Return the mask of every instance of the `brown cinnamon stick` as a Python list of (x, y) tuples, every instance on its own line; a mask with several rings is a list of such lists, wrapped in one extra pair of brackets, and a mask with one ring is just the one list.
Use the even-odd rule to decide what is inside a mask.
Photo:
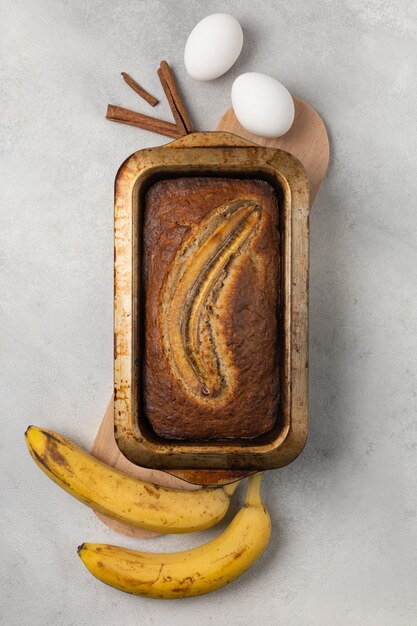
[(158, 76), (160, 81), (166, 97), (170, 108), (174, 118), (176, 126), (183, 136), (187, 135), (188, 132), (181, 116), (176, 106), (170, 89), (161, 68), (160, 67), (157, 71)]
[(177, 87), (175, 79), (171, 70), (167, 62), (163, 60), (160, 65), (161, 74), (166, 82), (172, 97), (173, 102), (178, 113), (181, 119), (187, 133), (193, 132), (193, 128), (188, 116), (184, 103), (183, 103)]
[(175, 124), (156, 118), (141, 114), (125, 108), (109, 104), (107, 110), (106, 119), (117, 122), (137, 127), (169, 137), (178, 138), (182, 136), (181, 132)]
[(149, 104), (153, 107), (158, 104), (159, 100), (153, 96), (138, 84), (128, 73), (122, 72), (121, 74), (123, 78), (128, 85), (134, 91), (143, 99)]

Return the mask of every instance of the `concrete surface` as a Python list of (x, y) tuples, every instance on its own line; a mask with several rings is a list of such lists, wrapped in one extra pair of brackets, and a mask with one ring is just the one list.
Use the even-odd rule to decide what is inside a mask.
[[(0, 83), (1, 195), (1, 326), (2, 436), (0, 442), (2, 510), (0, 620), (5, 626), (224, 625), (410, 626), (417, 623), (416, 416), (417, 394), (417, 239), (416, 112), (417, 4), (384, 0), (203, 1), (77, 0), (3, 0), (0, 9), (0, 41), (3, 72)], [(273, 538), (265, 555), (248, 574), (231, 586), (207, 597), (174, 602), (151, 601), (125, 595), (93, 580), (79, 561), (75, 549), (84, 539), (164, 551), (184, 549), (217, 534), (217, 529), (197, 537), (168, 537), (140, 542), (119, 537), (100, 524), (93, 514), (46, 479), (29, 458), (22, 437), (27, 424), (35, 423), (59, 430), (85, 446), (91, 445), (112, 388), (112, 190), (118, 164), (138, 148), (164, 143), (164, 138), (104, 121), (107, 102), (150, 112), (122, 82), (119, 71), (129, 71), (154, 93), (161, 94), (155, 71), (162, 57), (174, 64), (198, 129), (212, 129), (229, 104), (231, 83), (237, 74), (254, 69), (275, 75), (295, 94), (311, 102), (324, 117), (331, 135), (332, 159), (328, 177), (317, 200), (311, 221), (311, 434), (305, 453), (287, 469), (266, 474), (264, 497), (273, 519)], [(245, 34), (244, 52), (235, 67), (220, 80), (202, 85), (186, 77), (181, 58), (187, 34), (199, 19), (214, 11), (228, 11), (240, 18)], [(157, 112), (168, 117), (167, 107), (161, 104)]]

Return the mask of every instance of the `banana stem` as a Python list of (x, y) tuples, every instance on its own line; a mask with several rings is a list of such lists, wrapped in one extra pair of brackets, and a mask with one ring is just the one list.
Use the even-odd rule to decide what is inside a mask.
[(230, 483), (223, 486), (223, 489), (228, 496), (230, 497), (232, 496), (239, 485), (241, 481), (242, 480), (238, 480), (233, 483)]
[(250, 506), (258, 506), (262, 505), (260, 490), (260, 486), (263, 474), (264, 473), (260, 472), (250, 476), (248, 480), (248, 486), (246, 500), (246, 504)]

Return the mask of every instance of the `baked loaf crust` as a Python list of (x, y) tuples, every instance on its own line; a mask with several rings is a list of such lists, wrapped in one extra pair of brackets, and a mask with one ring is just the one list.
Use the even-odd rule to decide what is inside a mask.
[(142, 291), (145, 301), (145, 337), (143, 373), (143, 405), (145, 413), (156, 434), (165, 438), (198, 440), (234, 438), (254, 438), (272, 429), (277, 419), (279, 394), (278, 361), (279, 239), (279, 214), (275, 190), (265, 181), (202, 177), (163, 180), (153, 185), (146, 194), (143, 230), (143, 258)]

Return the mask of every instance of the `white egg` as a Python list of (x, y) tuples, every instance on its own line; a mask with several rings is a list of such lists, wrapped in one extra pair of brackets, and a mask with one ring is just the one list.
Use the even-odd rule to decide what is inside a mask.
[(243, 47), (243, 33), (240, 25), (236, 18), (229, 14), (217, 13), (208, 16), (199, 22), (190, 33), (185, 46), (184, 61), (187, 72), (193, 79), (205, 81), (217, 78), (229, 70), (238, 58)]
[(253, 134), (269, 138), (279, 137), (287, 132), (293, 124), (295, 112), (293, 98), (285, 86), (275, 79), (262, 73), (251, 72), (240, 75), (234, 82), (231, 93), (232, 104), (237, 119), (244, 128)]

